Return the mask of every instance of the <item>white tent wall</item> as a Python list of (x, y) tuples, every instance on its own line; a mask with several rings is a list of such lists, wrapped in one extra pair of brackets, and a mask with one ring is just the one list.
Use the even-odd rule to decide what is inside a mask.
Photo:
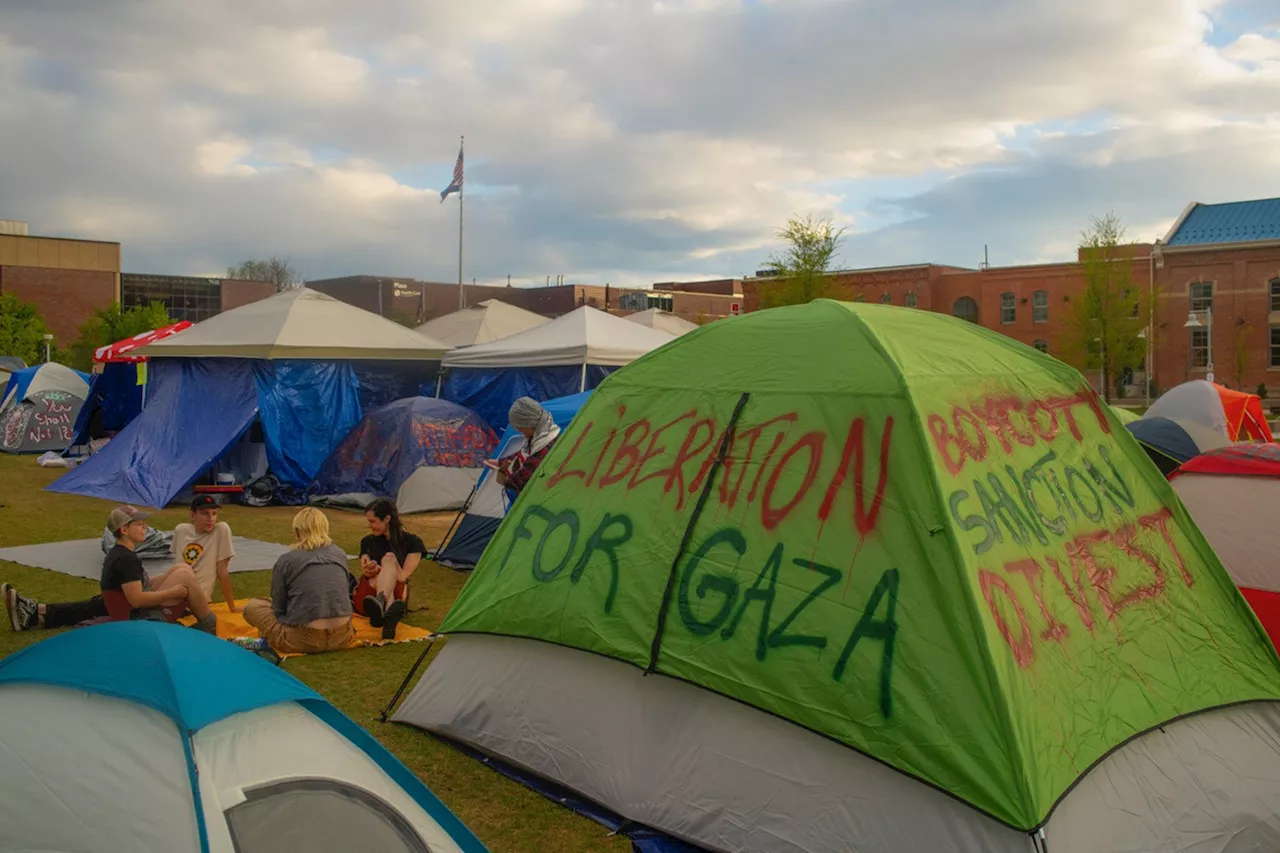
[(476, 305), (433, 319), (417, 327), (416, 332), (456, 347), (482, 344), (510, 336), (547, 323), (549, 319), (543, 316), (492, 298)]
[(65, 688), (40, 685), (9, 685), (0, 691), (0, 716), (4, 730), (0, 756), (0, 851), (129, 851), (133, 853), (199, 853), (200, 847), (189, 774), (178, 729), (168, 716), (134, 703)]
[(402, 483), (396, 498), (397, 507), (401, 513), (435, 512), (461, 509), (465, 504), (483, 469), (436, 467), (421, 466)]
[[(245, 791), (270, 780), (319, 779), (335, 780), (368, 792), (402, 815), (435, 853), (457, 853), (458, 847), (431, 817), (379, 768), (368, 756), (304, 708), (294, 703), (284, 703), (237, 715), (202, 729), (192, 740), (200, 775), (201, 795), (209, 831), (210, 851), (233, 853), (232, 839), (222, 814), (244, 801)], [(339, 845), (336, 838), (334, 849), (366, 850), (360, 839), (354, 839), (352, 844)]]
[[(798, 726), (702, 689), (604, 657), (536, 641), (481, 635), (454, 635), (393, 718), (454, 739), (572, 789), (630, 819), (711, 849), (728, 853), (895, 853), (919, 849), (936, 853), (1025, 853), (1036, 849), (1029, 834), (1008, 828), (944, 793)], [(1213, 711), (1173, 723), (1133, 741), (1106, 758), (1066, 796), (1044, 830), (1051, 853), (1131, 853), (1136, 850), (1259, 851), (1280, 849), (1280, 705), (1260, 703)]]
[(1277, 563), (1276, 542), (1276, 521), (1280, 500), (1280, 478), (1260, 476), (1232, 476), (1189, 473), (1174, 477), (1171, 484), (1187, 510), (1238, 586), (1280, 593), (1280, 567)]
[(625, 320), (586, 305), (543, 325), (490, 343), (457, 349), (447, 353), (442, 362), (445, 368), (470, 368), (538, 367), (580, 365), (622, 366), (674, 340), (674, 336)]
[(1204, 380), (1194, 380), (1170, 389), (1150, 406), (1144, 417), (1163, 417), (1184, 424), (1194, 424), (1209, 428), (1223, 436), (1229, 436), (1229, 429), (1220, 396), (1212, 383)]
[(219, 314), (176, 334), (135, 350), (134, 355), (152, 357), (231, 357), (264, 359), (439, 360), (451, 347), (384, 318), (305, 287), (295, 289)]

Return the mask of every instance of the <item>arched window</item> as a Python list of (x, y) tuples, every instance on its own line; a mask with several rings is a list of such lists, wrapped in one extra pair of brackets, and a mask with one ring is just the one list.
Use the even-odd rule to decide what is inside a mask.
[(885, 292), (881, 296), (879, 301), (883, 304), (890, 304), (894, 301), (891, 293)]
[[(918, 304), (918, 298), (916, 292), (910, 292), (906, 294), (904, 303), (906, 307), (912, 308), (916, 308)], [(1280, 285), (1280, 282), (1276, 283)]]
[(977, 324), (979, 319), (979, 308), (977, 302), (969, 296), (962, 296), (956, 300), (953, 306), (953, 316)]
[(1041, 339), (1033, 341), (1033, 347), (1037, 350), (1043, 353), (1048, 353), (1048, 341)]

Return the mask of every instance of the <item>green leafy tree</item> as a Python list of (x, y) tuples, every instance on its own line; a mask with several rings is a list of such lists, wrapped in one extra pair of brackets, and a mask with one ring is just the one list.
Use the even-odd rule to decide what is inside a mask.
[(29, 366), (44, 362), (45, 348), (43, 337), (48, 331), (44, 321), (36, 307), (17, 298), (13, 293), (0, 294), (0, 355), (16, 356), (23, 359)]
[(765, 283), (761, 289), (760, 308), (769, 308), (787, 305), (805, 304), (816, 299), (836, 297), (840, 292), (830, 274), (832, 264), (843, 240), (844, 228), (836, 229), (828, 219), (815, 219), (811, 214), (803, 217), (791, 217), (777, 235), (786, 245), (785, 249), (770, 256), (766, 266), (774, 280)]
[(247, 260), (233, 267), (229, 267), (226, 274), (227, 278), (249, 281), (268, 282), (274, 284), (278, 292), (300, 286), (303, 282), (301, 276), (292, 267), (289, 260), (273, 257), (263, 260)]
[(171, 325), (176, 322), (168, 313), (165, 304), (153, 301), (149, 306), (137, 306), (124, 311), (119, 303), (113, 303), (106, 308), (98, 309), (80, 329), (80, 336), (72, 348), (72, 365), (87, 372), (92, 366), (92, 356), (96, 349), (156, 328)]
[(1133, 270), (1134, 244), (1125, 242), (1125, 230), (1120, 220), (1112, 212), (1103, 217), (1093, 217), (1089, 228), (1082, 232), (1080, 248), (1084, 285), (1083, 293), (1073, 301), (1060, 340), (1065, 358), (1086, 370), (1101, 371), (1101, 388), (1104, 399), (1109, 400), (1114, 380), (1126, 368), (1143, 364), (1147, 341), (1141, 336), (1150, 316), (1149, 300), (1143, 299), (1134, 279)]

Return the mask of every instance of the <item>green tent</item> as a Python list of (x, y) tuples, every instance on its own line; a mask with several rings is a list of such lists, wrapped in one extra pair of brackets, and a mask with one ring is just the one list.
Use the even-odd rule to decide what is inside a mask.
[[(464, 738), (463, 716), (530, 713), (513, 671), (485, 676), (511, 681), (453, 691), (444, 678), (479, 678), (480, 665), (449, 669), (445, 657), (473, 634), (530, 639), (591, 654), (576, 658), (604, 679), (607, 658), (730, 698), (876, 760), (1018, 831), (1035, 830), (1089, 769), (1132, 738), (1199, 711), (1280, 697), (1280, 669), (1272, 646), (1216, 557), (1138, 445), (1074, 369), (996, 333), (943, 315), (884, 306), (821, 301), (712, 323), (616, 372), (595, 391), (510, 511), (440, 629), (452, 640), (396, 718)], [(559, 762), (522, 754), (517, 739), (480, 745), (555, 778)], [(585, 685), (551, 716), (597, 700)], [(560, 758), (603, 748), (594, 742), (564, 749)]]

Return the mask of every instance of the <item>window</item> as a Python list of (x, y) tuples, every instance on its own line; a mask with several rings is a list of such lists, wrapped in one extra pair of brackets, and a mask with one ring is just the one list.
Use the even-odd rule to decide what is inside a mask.
[[(906, 294), (904, 302), (905, 306), (911, 308), (916, 308), (918, 303), (917, 298), (917, 294), (913, 292), (910, 292)], [(1280, 285), (1280, 282), (1276, 283)]]
[(1048, 341), (1041, 339), (1033, 341), (1033, 347), (1038, 351), (1044, 353), (1048, 353)]
[(1270, 367), (1280, 367), (1280, 327), (1270, 327)]
[(188, 320), (194, 323), (202, 321), (219, 313), (221, 309), (220, 281), (212, 279), (136, 274), (121, 274), (121, 306), (124, 311), (136, 307), (145, 307), (154, 302), (164, 303), (168, 313), (175, 321)]
[(1270, 300), (1270, 312), (1280, 312), (1280, 279), (1276, 279), (1269, 282)]
[(886, 292), (881, 295), (879, 301), (883, 304), (892, 304), (893, 298), (891, 293)]
[(1000, 300), (1000, 320), (1001, 324), (1012, 324), (1016, 322), (1016, 310), (1015, 295), (1011, 292), (1001, 293)]
[(973, 299), (967, 296), (963, 296), (956, 300), (953, 306), (953, 316), (976, 324), (979, 320), (979, 311), (977, 302)]
[(1207, 327), (1190, 328), (1191, 364), (1193, 368), (1207, 368), (1209, 364), (1209, 350), (1208, 331)]
[(1044, 290), (1038, 290), (1033, 293), (1032, 299), (1033, 323), (1048, 323), (1048, 292)]
[(1191, 306), (1191, 312), (1198, 312), (1211, 311), (1213, 306), (1213, 283), (1194, 283), (1190, 286)]
[(430, 853), (430, 849), (405, 817), (391, 805), (368, 791), (343, 782), (323, 779), (296, 779), (272, 783), (245, 791), (245, 800), (224, 811), (234, 850), (238, 853), (272, 853), (282, 848), (281, 839), (286, 837), (292, 849), (336, 849), (345, 848), (412, 853)]

